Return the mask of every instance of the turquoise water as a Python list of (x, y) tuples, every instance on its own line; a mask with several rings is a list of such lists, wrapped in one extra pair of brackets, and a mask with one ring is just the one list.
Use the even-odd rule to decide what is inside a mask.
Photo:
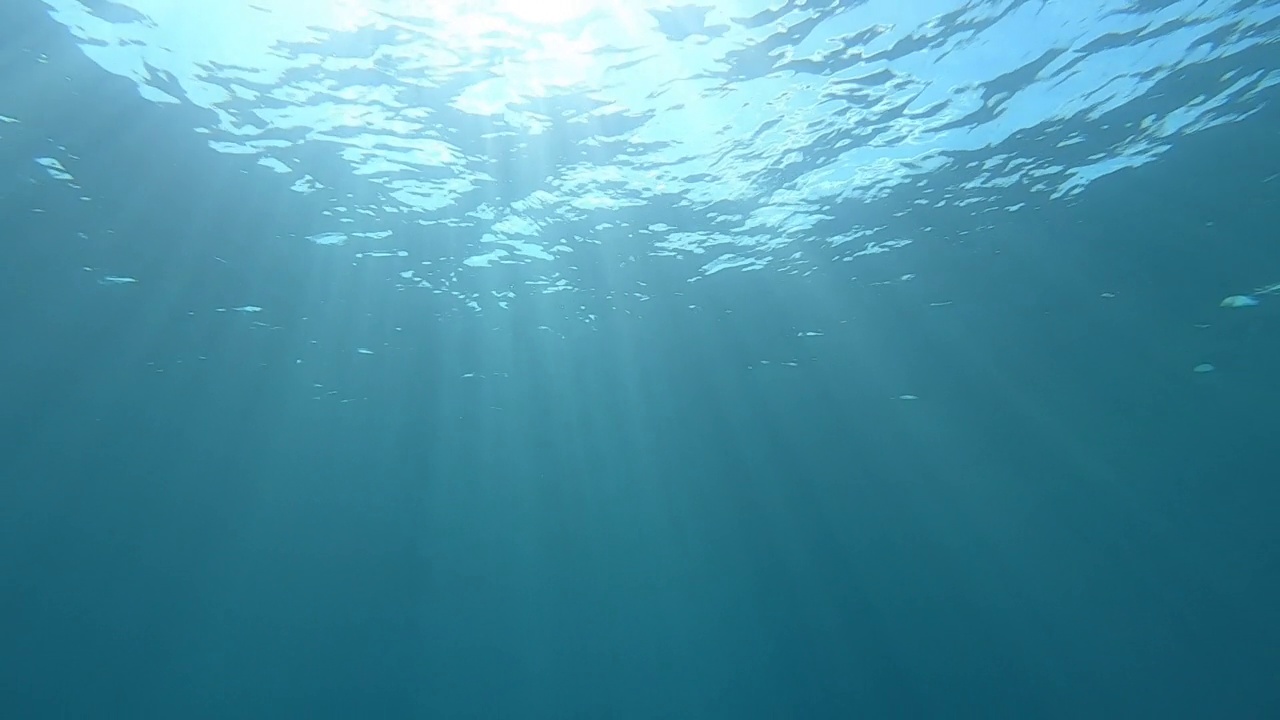
[(5, 222), (0, 269), (0, 578), (0, 716), (22, 718), (439, 718), (1259, 717), (1280, 715), (1280, 596), (1276, 408), (1280, 403), (1280, 2), (888, 2), (547, 2), (10, 0), (0, 7), (0, 208)]

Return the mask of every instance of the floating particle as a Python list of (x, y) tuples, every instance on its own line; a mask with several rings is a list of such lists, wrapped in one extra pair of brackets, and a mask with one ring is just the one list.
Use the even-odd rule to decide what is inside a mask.
[(1233, 295), (1225, 298), (1221, 301), (1220, 306), (1226, 308), (1235, 308), (1256, 306), (1260, 303), (1256, 297), (1249, 295)]
[(905, 401), (912, 401), (920, 399), (918, 396), (910, 394), (905, 394), (894, 397), (894, 399)]
[(1197, 365), (1193, 368), (1193, 372), (1198, 373), (1205, 373), (1212, 372), (1216, 369), (1215, 366), (1209, 363), (1202, 363)]

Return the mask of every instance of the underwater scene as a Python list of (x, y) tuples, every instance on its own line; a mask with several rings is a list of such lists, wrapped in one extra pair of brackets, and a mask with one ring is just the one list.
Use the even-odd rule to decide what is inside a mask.
[(479, 719), (1280, 718), (1280, 0), (6, 0), (0, 4), (0, 424), (0, 718), (474, 718)]

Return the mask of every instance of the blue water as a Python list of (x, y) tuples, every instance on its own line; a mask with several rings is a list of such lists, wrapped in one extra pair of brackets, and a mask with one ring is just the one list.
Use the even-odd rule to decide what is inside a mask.
[(657, 0), (440, 3), (405, 0), (8, 0), (0, 5), (0, 438), (0, 718), (1280, 718), (1280, 424), (1280, 2), (1090, 0), (663, 3)]

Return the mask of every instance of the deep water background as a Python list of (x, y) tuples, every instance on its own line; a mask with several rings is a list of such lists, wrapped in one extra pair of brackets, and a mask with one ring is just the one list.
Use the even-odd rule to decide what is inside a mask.
[[(307, 198), (282, 200), (270, 174), (207, 152), (184, 109), (154, 106), (88, 61), (39, 8), (17, 2), (0, 11), (5, 67), (39, 75), (44, 93), (7, 100), (31, 122), (5, 130), (0, 288), (0, 716), (12, 718), (383, 718), (1268, 717), (1280, 713), (1280, 558), (1279, 303), (1223, 311), (1219, 299), (1280, 278), (1280, 180), (1258, 181), (1280, 171), (1280, 110), (1273, 103), (1246, 120), (1188, 136), (1156, 162), (1097, 180), (1080, 196), (997, 218), (983, 240), (868, 258), (868, 274), (932, 276), (931, 286), (839, 284), (818, 274), (724, 273), (697, 284), (652, 271), (647, 309), (553, 337), (537, 327), (578, 301), (561, 295), (530, 296), (502, 315), (439, 322), (428, 297), (369, 290), (374, 271), (269, 242), (308, 212)], [(364, 327), (397, 328), (401, 352), (333, 356), (325, 369), (357, 403), (317, 402), (295, 376), (291, 350), (320, 334), (355, 337)], [(249, 288), (279, 315), (308, 319), (267, 333), (191, 317)], [(95, 191), (90, 205), (62, 186), (25, 181), (49, 137), (82, 157), (76, 180)], [(108, 292), (81, 266), (131, 266), (146, 281)], [(76, 232), (106, 227), (146, 242), (76, 245)], [(797, 332), (844, 323), (855, 328), (794, 349)], [(235, 271), (214, 275), (192, 270), (193, 257), (220, 256)], [(19, 37), (49, 56), (41, 65), (10, 52)], [(969, 221), (942, 208), (926, 221), (943, 229)], [(635, 221), (659, 222), (678, 209), (638, 207)], [(743, 361), (785, 355), (798, 367)], [(938, 296), (955, 302), (944, 314), (928, 304)]]

